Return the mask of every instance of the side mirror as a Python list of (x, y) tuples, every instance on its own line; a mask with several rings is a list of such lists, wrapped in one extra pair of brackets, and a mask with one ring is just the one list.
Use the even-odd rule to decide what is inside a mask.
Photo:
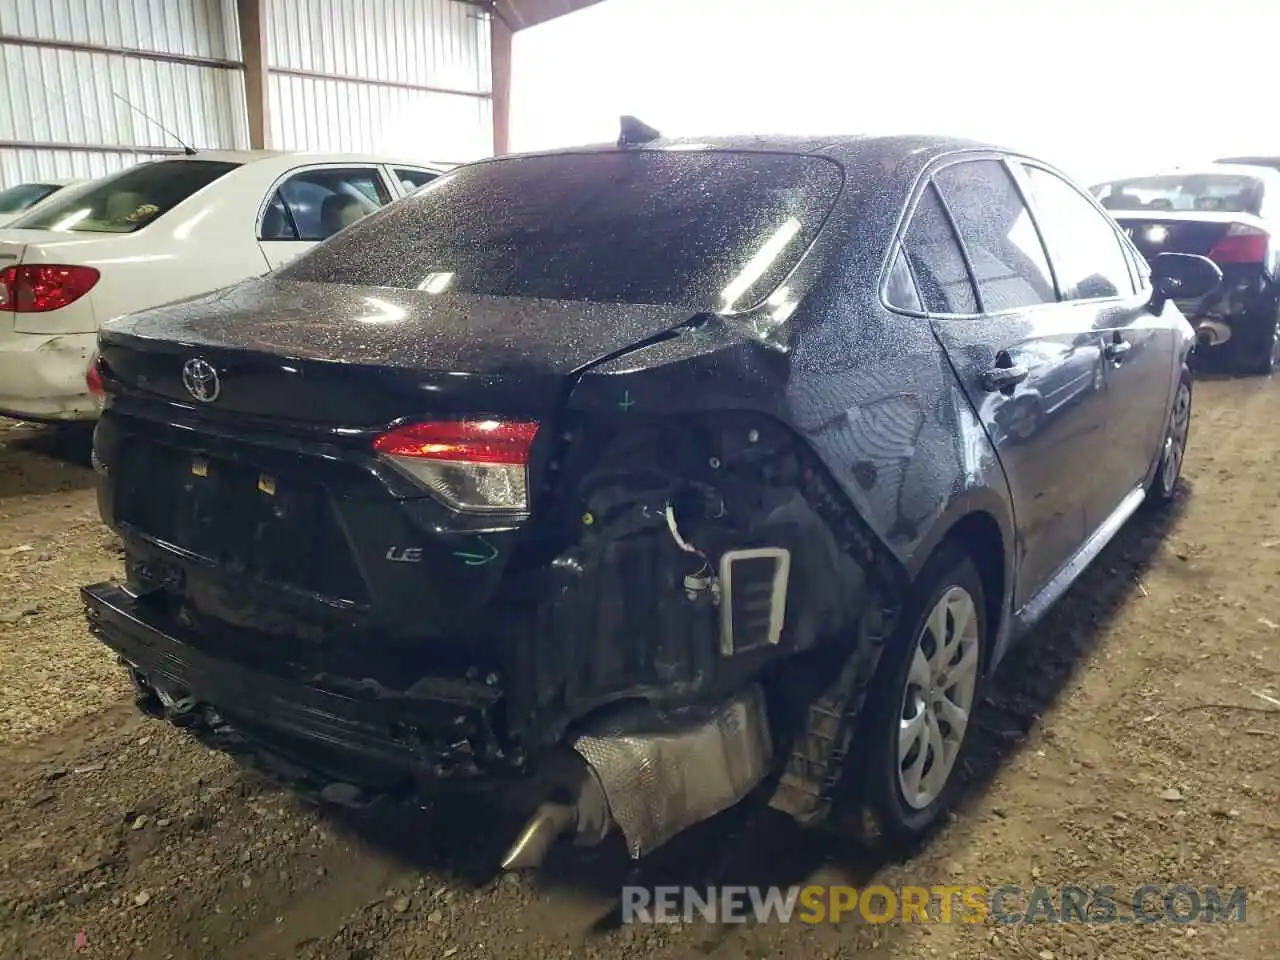
[(1153, 311), (1159, 312), (1168, 300), (1184, 301), (1197, 300), (1212, 293), (1221, 282), (1222, 272), (1214, 262), (1203, 256), (1177, 253), (1163, 253), (1155, 257), (1152, 263), (1152, 276), (1153, 294), (1151, 304)]

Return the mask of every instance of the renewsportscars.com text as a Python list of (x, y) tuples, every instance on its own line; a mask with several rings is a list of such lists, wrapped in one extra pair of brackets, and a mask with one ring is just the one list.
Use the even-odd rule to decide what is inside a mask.
[(858, 919), (868, 923), (986, 923), (989, 918), (997, 923), (1049, 922), (1094, 924), (1244, 922), (1246, 913), (1246, 888), (1151, 883), (1126, 890), (1106, 885), (1021, 888), (1012, 884), (995, 887), (947, 885), (890, 887), (881, 885), (865, 887), (812, 885), (788, 887), (728, 886), (700, 888), (627, 886), (622, 889), (622, 920), (627, 923), (687, 923), (699, 920), (716, 923), (833, 923)]

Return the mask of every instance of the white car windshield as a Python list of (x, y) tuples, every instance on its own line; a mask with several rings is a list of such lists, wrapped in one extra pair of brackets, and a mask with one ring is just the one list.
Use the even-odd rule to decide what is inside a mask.
[(237, 167), (236, 163), (190, 159), (139, 164), (102, 181), (87, 190), (65, 197), (55, 197), (8, 225), (8, 229), (33, 229), (76, 232), (131, 233), (154, 221), (198, 191)]

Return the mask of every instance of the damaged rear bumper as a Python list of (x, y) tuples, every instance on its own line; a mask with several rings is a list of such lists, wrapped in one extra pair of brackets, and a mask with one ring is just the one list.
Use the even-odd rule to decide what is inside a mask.
[(41, 335), (10, 332), (0, 333), (0, 413), (20, 419), (38, 421), (94, 420), (100, 410), (85, 383), (85, 370), (96, 341), (96, 334)]
[(120, 586), (104, 582), (81, 589), (91, 632), (126, 661), (142, 694), (158, 698), (170, 720), (208, 733), (233, 728), (315, 774), (378, 792), (421, 789), (444, 780), (515, 770), (518, 760), (503, 749), (494, 731), (493, 712), (501, 693), (483, 683), (446, 679), (420, 681), (398, 696), (388, 697), (383, 690), (363, 698), (351, 692), (339, 692), (258, 670), (208, 654), (172, 623)]
[(208, 654), (148, 609), (147, 603), (117, 585), (106, 583), (81, 588), (91, 631), (122, 658), (140, 692), (140, 706), (189, 730), (209, 746), (243, 754), (266, 772), (311, 798), (362, 807), (384, 797), (419, 798), (461, 781), (483, 788), (504, 785), (515, 795), (556, 797), (541, 804), (503, 862), (512, 869), (536, 866), (556, 839), (573, 834), (580, 844), (597, 843), (617, 827), (634, 858), (647, 854), (684, 829), (739, 802), (767, 776), (774, 757), (763, 688), (752, 683), (721, 703), (661, 711), (636, 703), (601, 715), (526, 768), (518, 751), (500, 745), (495, 722), (501, 691), (488, 684), (449, 680), (420, 681), (402, 696), (362, 698), (283, 678)]

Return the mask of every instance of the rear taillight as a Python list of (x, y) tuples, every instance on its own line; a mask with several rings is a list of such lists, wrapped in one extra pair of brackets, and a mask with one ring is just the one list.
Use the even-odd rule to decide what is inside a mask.
[(1226, 234), (1210, 251), (1208, 255), (1210, 259), (1219, 264), (1234, 263), (1263, 263), (1267, 260), (1269, 247), (1269, 234), (1264, 230), (1251, 226), (1237, 223), (1231, 225)]
[(67, 306), (86, 294), (100, 279), (100, 272), (93, 267), (52, 264), (31, 264), (6, 267), (0, 271), (0, 310), (21, 313), (49, 312)]
[(85, 373), (85, 379), (89, 392), (100, 406), (105, 400), (106, 392), (101, 371), (101, 356), (95, 352), (91, 357)]
[(466, 512), (522, 514), (528, 511), (528, 467), (530, 450), (539, 425), (535, 423), (486, 420), (468, 420), (409, 424), (384, 433), (374, 441), (374, 450), (415, 480), (448, 506)]

